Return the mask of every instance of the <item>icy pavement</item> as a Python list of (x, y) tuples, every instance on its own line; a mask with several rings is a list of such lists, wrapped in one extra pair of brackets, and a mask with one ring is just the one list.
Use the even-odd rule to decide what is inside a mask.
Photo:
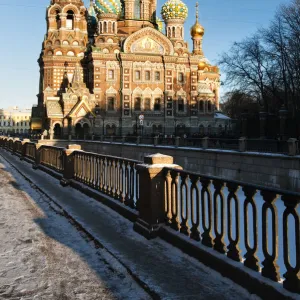
[[(177, 299), (257, 299), (256, 295), (251, 295), (244, 289), (163, 241), (159, 239), (148, 241), (133, 231), (131, 223), (107, 207), (69, 187), (62, 188), (57, 180), (39, 170), (32, 170), (31, 165), (0, 149), (0, 236), (2, 241), (0, 245), (0, 299), (65, 299), (166, 299), (170, 300)], [(67, 212), (90, 233), (104, 247), (96, 249), (95, 245), (67, 219), (63, 211)], [(62, 209), (52, 203), (52, 198)], [(9, 162), (3, 160), (1, 153)]]
[(63, 300), (72, 299), (151, 299), (147, 293), (136, 283), (122, 266), (103, 249), (96, 249), (91, 242), (84, 238), (60, 212), (59, 208), (52, 205), (50, 206), (47, 198), (30, 187), (29, 183), (13, 172), (10, 167), (0, 159), (0, 295), (0, 299), (35, 299), (40, 300), (59, 299)]

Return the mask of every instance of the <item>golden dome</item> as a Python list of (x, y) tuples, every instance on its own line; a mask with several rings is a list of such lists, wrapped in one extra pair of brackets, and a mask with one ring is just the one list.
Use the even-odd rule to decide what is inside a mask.
[(198, 65), (198, 70), (203, 70), (207, 65), (204, 61), (200, 61)]
[(195, 24), (192, 26), (191, 31), (191, 35), (193, 38), (198, 37), (202, 37), (204, 35), (205, 31), (204, 29), (198, 21), (198, 19)]

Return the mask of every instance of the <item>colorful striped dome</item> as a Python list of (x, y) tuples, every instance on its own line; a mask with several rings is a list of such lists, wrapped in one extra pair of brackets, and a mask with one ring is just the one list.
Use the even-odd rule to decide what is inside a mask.
[(95, 0), (95, 9), (97, 13), (110, 13), (118, 15), (120, 14), (122, 5), (121, 4), (120, 0)]
[(170, 0), (166, 2), (162, 7), (161, 13), (162, 17), (165, 21), (171, 19), (181, 19), (185, 20), (187, 18), (188, 14), (188, 8), (186, 4), (185, 4), (180, 0)]

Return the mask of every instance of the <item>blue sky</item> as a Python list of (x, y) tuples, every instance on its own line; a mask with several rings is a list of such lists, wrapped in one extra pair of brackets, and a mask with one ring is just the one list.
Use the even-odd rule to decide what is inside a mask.
[[(46, 32), (45, 11), (51, 0), (29, 0), (25, 1), (13, 0), (0, 0), (0, 36), (2, 40), (0, 51), (0, 63), (1, 67), (0, 75), (1, 89), (0, 108), (16, 105), (20, 107), (30, 107), (37, 102), (36, 95), (38, 93), (39, 71), (37, 62), (41, 49), (43, 38)], [(291, 0), (199, 0), (200, 8), (200, 22), (205, 28), (206, 32), (204, 38), (203, 48), (206, 56), (212, 63), (216, 62), (220, 53), (229, 49), (232, 42), (240, 40), (254, 32), (261, 27), (267, 26), (274, 15), (277, 7), (281, 4), (290, 3)], [(190, 42), (189, 30), (195, 20), (195, 6), (196, 0), (185, 0), (189, 7), (189, 16), (185, 26), (186, 30), (185, 39)], [(158, 0), (158, 12), (160, 12), (160, 8), (164, 1)], [(89, 5), (89, 0), (85, 0), (86, 5)]]

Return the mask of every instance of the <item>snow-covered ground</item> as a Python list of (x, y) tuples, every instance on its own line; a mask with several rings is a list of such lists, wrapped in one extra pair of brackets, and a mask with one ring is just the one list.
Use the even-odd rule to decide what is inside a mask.
[(150, 299), (149, 295), (137, 284), (122, 266), (103, 249), (96, 249), (94, 245), (63, 216), (60, 209), (49, 202), (46, 196), (31, 188), (23, 178), (15, 173), (14, 177), (9, 173), (13, 171), (0, 157), (0, 289), (0, 299), (22, 300), (81, 299), (90, 300), (97, 299)]

